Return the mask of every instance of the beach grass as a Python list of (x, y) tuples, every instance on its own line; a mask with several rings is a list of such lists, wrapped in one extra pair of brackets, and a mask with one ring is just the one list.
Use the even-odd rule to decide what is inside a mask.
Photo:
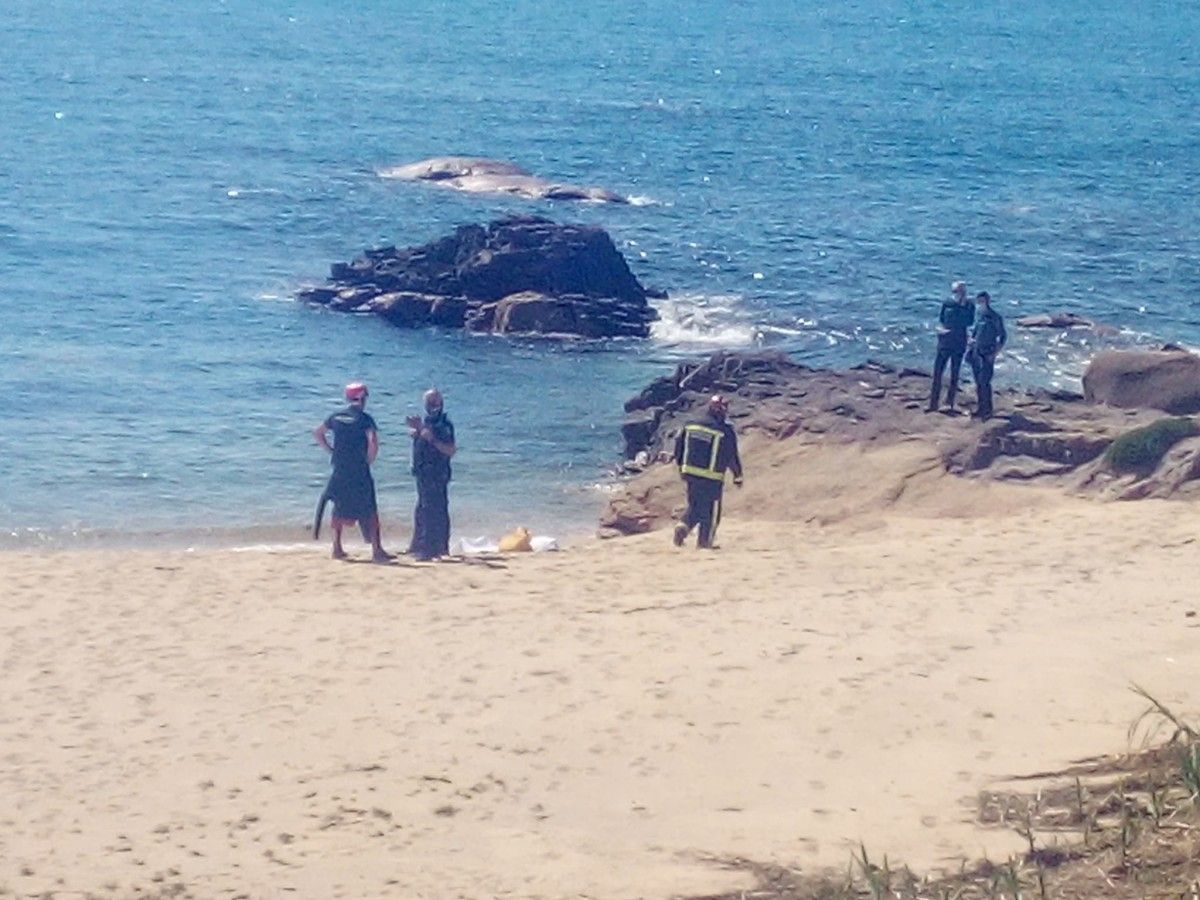
[(1105, 459), (1111, 469), (1119, 473), (1149, 474), (1155, 468), (1170, 449), (1181, 440), (1200, 434), (1200, 428), (1194, 419), (1183, 417), (1163, 418), (1146, 426), (1134, 429), (1118, 437), (1107, 449)]
[(758, 884), (751, 890), (690, 899), (694, 900), (994, 900), (1200, 900), (1200, 731), (1143, 688), (1135, 685), (1131, 689), (1148, 702), (1147, 709), (1130, 725), (1130, 739), (1137, 748), (1124, 756), (1090, 759), (1065, 771), (1032, 777), (1042, 786), (1031, 792), (985, 792), (979, 796), (979, 823), (1012, 829), (1024, 839), (1027, 849), (998, 863), (985, 858), (970, 865), (964, 860), (957, 871), (920, 877), (859, 844), (843, 876), (811, 875), (785, 867), (735, 859), (721, 861), (724, 866), (752, 873)]

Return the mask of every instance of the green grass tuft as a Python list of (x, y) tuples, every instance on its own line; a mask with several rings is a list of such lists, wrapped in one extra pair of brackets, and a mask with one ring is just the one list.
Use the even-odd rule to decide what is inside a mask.
[(1200, 434), (1200, 427), (1192, 418), (1164, 418), (1149, 425), (1127, 432), (1116, 439), (1106, 451), (1105, 458), (1111, 468), (1117, 472), (1147, 474), (1155, 468), (1172, 446), (1181, 440)]

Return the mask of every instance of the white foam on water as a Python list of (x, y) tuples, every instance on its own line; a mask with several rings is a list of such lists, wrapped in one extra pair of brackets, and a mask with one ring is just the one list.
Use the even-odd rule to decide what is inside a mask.
[(225, 190), (225, 196), (230, 199), (248, 198), (262, 196), (277, 196), (282, 192), (273, 188), (249, 188), (236, 186), (232, 186)]
[(316, 543), (280, 542), (282, 543), (263, 543), (235, 546), (229, 548), (230, 552), (239, 553), (295, 554), (316, 554), (325, 555), (329, 552), (324, 542)]
[(653, 303), (660, 317), (651, 327), (651, 338), (669, 346), (725, 347), (732, 348), (753, 346), (761, 342), (764, 329), (751, 320), (742, 306), (740, 297), (732, 294), (719, 294), (683, 293)]

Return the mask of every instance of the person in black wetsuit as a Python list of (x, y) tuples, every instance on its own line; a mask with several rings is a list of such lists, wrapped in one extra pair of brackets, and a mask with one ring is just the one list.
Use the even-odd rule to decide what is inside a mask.
[(1006, 342), (1007, 336), (1002, 317), (991, 308), (989, 294), (985, 290), (976, 296), (978, 311), (968, 349), (968, 358), (972, 367), (977, 391), (977, 407), (971, 418), (987, 420), (993, 416), (993, 404), (992, 381), (996, 358)]
[(448, 506), (448, 486), (452, 475), (450, 461), (456, 451), (454, 426), (444, 412), (443, 397), (437, 389), (431, 389), (424, 394), (425, 418), (409, 417), (407, 423), (413, 440), (412, 471), (417, 485), (417, 503), (414, 513), (414, 529), (408, 553), (418, 560), (427, 561), (449, 553), (450, 520)]
[(382, 545), (375, 487), (370, 468), (377, 455), (379, 446), (376, 422), (364, 409), (369, 394), (366, 385), (356, 382), (346, 386), (345, 391), (348, 406), (325, 419), (313, 432), (317, 442), (331, 453), (332, 470), (322, 501), (329, 499), (335, 504), (332, 519), (333, 540), (332, 553), (333, 559), (344, 559), (346, 555), (342, 543), (342, 533), (344, 526), (357, 521), (372, 546), (374, 562), (385, 562), (392, 559)]
[(940, 402), (942, 378), (948, 361), (950, 365), (950, 377), (947, 396), (949, 411), (954, 414), (961, 365), (968, 341), (968, 332), (974, 321), (975, 309), (967, 297), (965, 282), (956, 281), (951, 284), (952, 298), (942, 304), (937, 332), (937, 348), (929, 402), (926, 412), (938, 411)]
[(709, 401), (704, 415), (683, 427), (675, 441), (674, 458), (685, 484), (687, 495), (687, 509), (682, 520), (674, 527), (673, 538), (675, 546), (682, 546), (694, 526), (698, 528), (697, 547), (711, 549), (719, 525), (725, 473), (732, 469), (735, 487), (741, 488), (743, 481), (743, 472), (738, 452), (736, 432), (727, 422), (728, 402), (722, 395), (715, 395)]

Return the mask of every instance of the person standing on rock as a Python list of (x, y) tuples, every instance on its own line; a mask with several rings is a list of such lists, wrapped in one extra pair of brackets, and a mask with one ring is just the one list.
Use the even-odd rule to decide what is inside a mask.
[(968, 349), (968, 357), (973, 371), (977, 394), (977, 407), (971, 417), (987, 421), (993, 414), (992, 381), (996, 357), (1006, 343), (1007, 335), (1002, 317), (990, 306), (990, 295), (985, 290), (976, 296), (978, 311)]
[(951, 284), (952, 298), (942, 304), (937, 331), (937, 348), (929, 402), (926, 411), (933, 412), (939, 410), (942, 380), (946, 365), (950, 363), (950, 377), (947, 395), (949, 412), (954, 413), (961, 365), (968, 341), (968, 333), (974, 321), (975, 310), (967, 296), (965, 282), (956, 281)]
[(377, 456), (379, 447), (377, 427), (373, 417), (364, 411), (369, 392), (365, 384), (354, 382), (343, 389), (348, 406), (325, 419), (313, 432), (317, 441), (331, 456), (332, 472), (318, 506), (314, 532), (317, 538), (325, 504), (331, 500), (334, 505), (332, 520), (332, 558), (345, 560), (346, 556), (342, 543), (342, 533), (345, 525), (358, 521), (365, 538), (371, 542), (374, 562), (387, 562), (393, 558), (383, 548), (375, 487), (370, 468)]
[(715, 395), (708, 401), (704, 415), (684, 426), (677, 436), (674, 449), (674, 458), (686, 487), (687, 509), (682, 520), (674, 527), (673, 540), (676, 547), (681, 547), (694, 526), (698, 529), (697, 547), (712, 548), (720, 518), (725, 472), (732, 469), (734, 485), (740, 488), (743, 482), (743, 473), (734, 429), (727, 422), (728, 402), (722, 395)]
[(407, 422), (413, 441), (412, 470), (417, 485), (417, 503), (414, 515), (414, 529), (408, 553), (418, 560), (425, 562), (449, 553), (450, 520), (448, 506), (448, 486), (451, 479), (450, 460), (456, 451), (454, 426), (444, 412), (443, 397), (437, 389), (430, 389), (424, 395), (425, 417), (410, 416)]

